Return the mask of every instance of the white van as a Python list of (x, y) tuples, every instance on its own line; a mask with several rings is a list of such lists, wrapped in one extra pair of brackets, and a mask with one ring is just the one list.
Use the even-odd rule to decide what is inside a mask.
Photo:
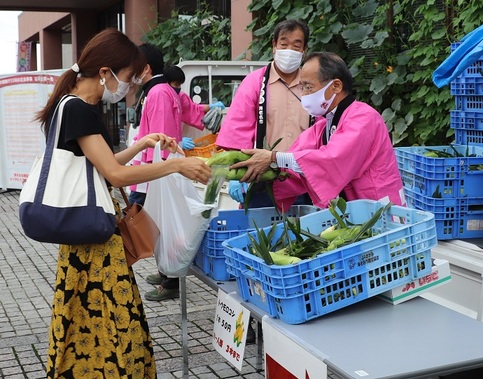
[[(236, 91), (241, 82), (246, 75), (256, 69), (266, 66), (269, 62), (239, 61), (183, 61), (177, 64), (182, 69), (185, 74), (186, 79), (181, 88), (183, 92), (187, 93), (195, 103), (202, 104), (209, 104), (215, 101), (222, 101), (226, 107), (224, 111), (225, 115), (230, 105)], [(190, 137), (195, 139), (207, 134), (206, 130), (202, 131), (184, 124), (183, 129), (183, 136)]]
[[(185, 82), (182, 86), (182, 91), (190, 95), (191, 99), (196, 103), (201, 104), (209, 104), (215, 101), (222, 101), (226, 107), (223, 112), (225, 115), (230, 105), (236, 91), (241, 82), (246, 75), (256, 69), (266, 66), (269, 62), (237, 61), (182, 61), (177, 65), (182, 68), (186, 78)], [(228, 184), (225, 183), (220, 192), (220, 196), (218, 202), (219, 209), (237, 209), (240, 204), (236, 202), (228, 195)], [(190, 137), (196, 139), (201, 137), (211, 132), (205, 130), (201, 131), (193, 127), (187, 125), (183, 125), (183, 136)], [(200, 183), (194, 182), (201, 196), (204, 196), (205, 186)]]

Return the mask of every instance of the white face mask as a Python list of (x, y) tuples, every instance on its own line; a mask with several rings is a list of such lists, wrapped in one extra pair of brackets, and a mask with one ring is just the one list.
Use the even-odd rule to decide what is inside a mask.
[(137, 78), (133, 78), (133, 83), (136, 85), (141, 85), (143, 84), (143, 80), (146, 75), (146, 73), (144, 73), (141, 77)]
[(302, 59), (303, 53), (289, 49), (277, 49), (275, 52), (274, 59), (276, 66), (284, 73), (288, 74), (292, 73), (298, 69), (299, 69)]
[(325, 96), (326, 91), (333, 82), (333, 80), (321, 89), (311, 94), (307, 95), (301, 97), (301, 102), (302, 106), (310, 115), (315, 116), (322, 116), (326, 114), (332, 103), (336, 95), (334, 92), (333, 96), (327, 100)]
[(102, 100), (106, 102), (112, 103), (116, 103), (123, 99), (128, 93), (130, 89), (130, 83), (119, 80), (112, 70), (110, 70), (112, 74), (117, 81), (118, 82), (118, 86), (116, 92), (112, 92), (106, 87), (106, 83), (104, 81), (104, 91), (102, 96)]

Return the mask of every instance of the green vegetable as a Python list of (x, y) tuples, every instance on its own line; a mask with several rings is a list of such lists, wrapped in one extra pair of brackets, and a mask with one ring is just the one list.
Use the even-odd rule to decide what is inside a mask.
[[(212, 175), (206, 189), (205, 193), (204, 204), (214, 204), (217, 199), (218, 195), (220, 191), (229, 168), (222, 166), (217, 166), (212, 169)], [(205, 218), (209, 218), (211, 214), (211, 209), (202, 212), (202, 216)]]

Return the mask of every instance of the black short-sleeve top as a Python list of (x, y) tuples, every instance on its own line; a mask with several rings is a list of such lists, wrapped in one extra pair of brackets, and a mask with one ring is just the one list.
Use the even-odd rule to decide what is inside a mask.
[(112, 139), (102, 119), (102, 116), (98, 106), (87, 103), (79, 97), (74, 97), (65, 103), (63, 111), (61, 129), (59, 139), (58, 148), (73, 152), (77, 156), (82, 156), (84, 155), (77, 141), (77, 138), (100, 133), (113, 152), (113, 144)]

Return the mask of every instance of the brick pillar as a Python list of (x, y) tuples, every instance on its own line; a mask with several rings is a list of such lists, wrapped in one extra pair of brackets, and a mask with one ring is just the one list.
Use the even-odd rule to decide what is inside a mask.
[(158, 9), (156, 0), (125, 0), (124, 3), (126, 35), (137, 44), (141, 44), (143, 35), (151, 28), (155, 26), (157, 22)]
[[(249, 45), (252, 40), (252, 36), (251, 32), (247, 32), (246, 28), (252, 20), (252, 14), (246, 9), (251, 2), (251, 0), (231, 0), (231, 15), (232, 15), (231, 21), (232, 43), (232, 58), (235, 58), (248, 49)], [(249, 50), (247, 54), (247, 59), (251, 58)]]
[(41, 69), (44, 70), (57, 69), (62, 67), (62, 38), (60, 30), (50, 30), (44, 29), (39, 32), (41, 51)]
[(79, 11), (71, 14), (72, 38), (72, 61), (75, 63), (80, 55), (85, 44), (98, 32), (97, 28), (97, 24), (92, 18), (96, 16), (93, 12), (85, 11)]

